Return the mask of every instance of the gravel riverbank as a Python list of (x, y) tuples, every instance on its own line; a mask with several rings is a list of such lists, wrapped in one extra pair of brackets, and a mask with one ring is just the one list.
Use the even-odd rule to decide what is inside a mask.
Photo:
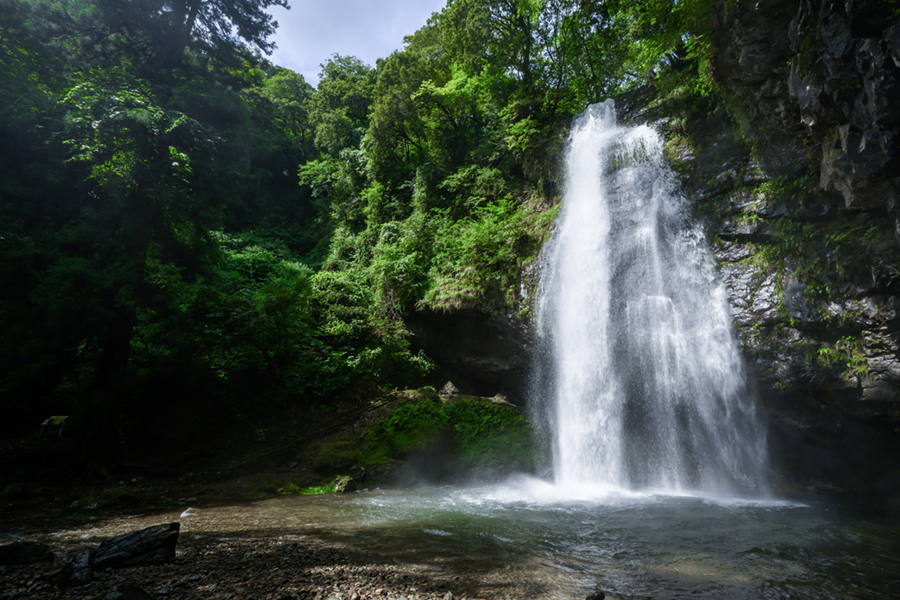
[(249, 521), (238, 524), (226, 518), (192, 523), (189, 513), (183, 520), (174, 563), (100, 571), (91, 583), (59, 589), (53, 584), (53, 576), (79, 548), (98, 545), (103, 539), (152, 525), (178, 520), (178, 514), (114, 518), (41, 533), (26, 525), (18, 538), (49, 543), (57, 555), (53, 563), (0, 567), (0, 599), (102, 599), (113, 587), (125, 584), (135, 585), (158, 599), (275, 600), (495, 600), (562, 597), (546, 582), (532, 581), (527, 573), (513, 565), (488, 567), (472, 561), (471, 567), (461, 568), (461, 561), (394, 562), (391, 557), (377, 556), (353, 545), (302, 534), (278, 534), (264, 523)]
[(136, 585), (155, 597), (177, 599), (212, 598), (224, 600), (256, 599), (369, 600), (427, 600), (532, 598), (537, 591), (511, 577), (474, 581), (472, 577), (418, 565), (397, 565), (366, 561), (364, 556), (314, 540), (297, 540), (293, 538), (227, 540), (201, 544), (181, 545), (175, 563), (158, 566), (136, 567), (97, 573), (91, 583), (59, 590), (52, 583), (52, 574), (62, 567), (63, 561), (20, 567), (5, 567), (0, 585), (0, 598), (36, 598), (83, 599), (102, 598), (107, 591), (120, 584)]

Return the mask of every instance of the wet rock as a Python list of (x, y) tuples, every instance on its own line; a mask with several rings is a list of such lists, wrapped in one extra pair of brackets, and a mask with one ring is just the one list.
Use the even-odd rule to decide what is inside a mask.
[(361, 484), (365, 482), (368, 476), (367, 470), (363, 467), (357, 464), (352, 466), (349, 472), (349, 476), (358, 483)]
[(66, 564), (54, 578), (54, 585), (59, 588), (83, 585), (89, 583), (93, 580), (94, 572), (94, 563), (96, 552), (95, 548), (85, 548), (81, 550), (70, 560)]
[(54, 559), (54, 555), (49, 546), (45, 544), (27, 541), (18, 541), (6, 544), (0, 546), (0, 565), (24, 565), (47, 561), (51, 563)]
[(96, 569), (129, 567), (139, 565), (152, 565), (172, 562), (175, 558), (175, 548), (181, 523), (176, 522), (165, 525), (154, 526), (105, 540), (97, 549), (94, 565)]

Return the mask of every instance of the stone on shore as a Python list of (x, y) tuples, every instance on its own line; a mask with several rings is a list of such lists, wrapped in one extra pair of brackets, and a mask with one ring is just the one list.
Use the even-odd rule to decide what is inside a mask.
[(54, 578), (54, 585), (58, 588), (88, 584), (93, 580), (94, 564), (96, 549), (92, 548), (84, 548), (77, 553), (60, 571)]
[(107, 539), (98, 547), (94, 561), (94, 569), (129, 567), (139, 565), (156, 565), (174, 561), (175, 557), (175, 549), (181, 524), (176, 522), (171, 524), (153, 526), (137, 531)]

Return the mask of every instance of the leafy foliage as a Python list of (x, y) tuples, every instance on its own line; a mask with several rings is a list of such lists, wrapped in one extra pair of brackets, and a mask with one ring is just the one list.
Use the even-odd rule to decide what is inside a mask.
[[(454, 0), (373, 68), (354, 57), (335, 54), (322, 65), (318, 87), (264, 59), (276, 24), (267, 10), (287, 0), (132, 0), (0, 0), (0, 326), (4, 332), (0, 350), (0, 402), (15, 427), (52, 414), (68, 414), (83, 439), (106, 438), (90, 455), (112, 454), (121, 439), (149, 445), (148, 431), (184, 438), (351, 393), (356, 387), (418, 385), (432, 366), (427, 356), (411, 353), (404, 320), (415, 311), (469, 308), (527, 314), (529, 301), (522, 272), (535, 261), (552, 225), (559, 193), (558, 164), (568, 120), (586, 105), (671, 71), (705, 89), (709, 2), (607, 2), (588, 0)], [(381, 435), (399, 440), (407, 426), (451, 434), (473, 464), (509, 450), (518, 461), (523, 423), (484, 404), (407, 407)], [(490, 447), (477, 444), (488, 427), (513, 436)]]

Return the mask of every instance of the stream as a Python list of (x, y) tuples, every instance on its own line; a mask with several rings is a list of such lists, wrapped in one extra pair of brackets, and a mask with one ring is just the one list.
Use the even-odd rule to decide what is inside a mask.
[(183, 526), (179, 546), (206, 546), (229, 540), (276, 538), (283, 540), (316, 538), (330, 545), (349, 548), (383, 564), (415, 566), (419, 571), (462, 573), (483, 583), (479, 596), (491, 597), (491, 590), (506, 585), (528, 598), (582, 598), (595, 589), (604, 590), (610, 598), (806, 598), (819, 600), (844, 598), (895, 599), (900, 588), (900, 521), (888, 515), (821, 502), (802, 503), (779, 500), (749, 500), (615, 490), (594, 490), (590, 496), (568, 495), (547, 481), (521, 476), (496, 485), (428, 487), (399, 490), (371, 490), (348, 495), (288, 496), (218, 505), (194, 503), (170, 513), (62, 523), (59, 517), (37, 517), (5, 525), (6, 539), (41, 528), (45, 533), (38, 537), (55, 544), (84, 544), (151, 524), (179, 520)]
[(454, 563), (459, 568), (493, 570), (516, 567), (525, 579), (544, 582), (544, 597), (581, 597), (597, 587), (618, 597), (691, 598), (896, 598), (900, 584), (900, 524), (896, 520), (823, 504), (709, 498), (609, 491), (605, 496), (581, 499), (556, 496), (554, 485), (523, 478), (500, 486), (461, 488), (426, 488), (404, 491), (375, 491), (342, 498), (321, 499), (327, 510), (320, 512), (318, 502), (280, 500), (260, 505), (260, 511), (301, 528), (313, 528), (319, 535), (349, 539), (352, 544), (398, 561)]

